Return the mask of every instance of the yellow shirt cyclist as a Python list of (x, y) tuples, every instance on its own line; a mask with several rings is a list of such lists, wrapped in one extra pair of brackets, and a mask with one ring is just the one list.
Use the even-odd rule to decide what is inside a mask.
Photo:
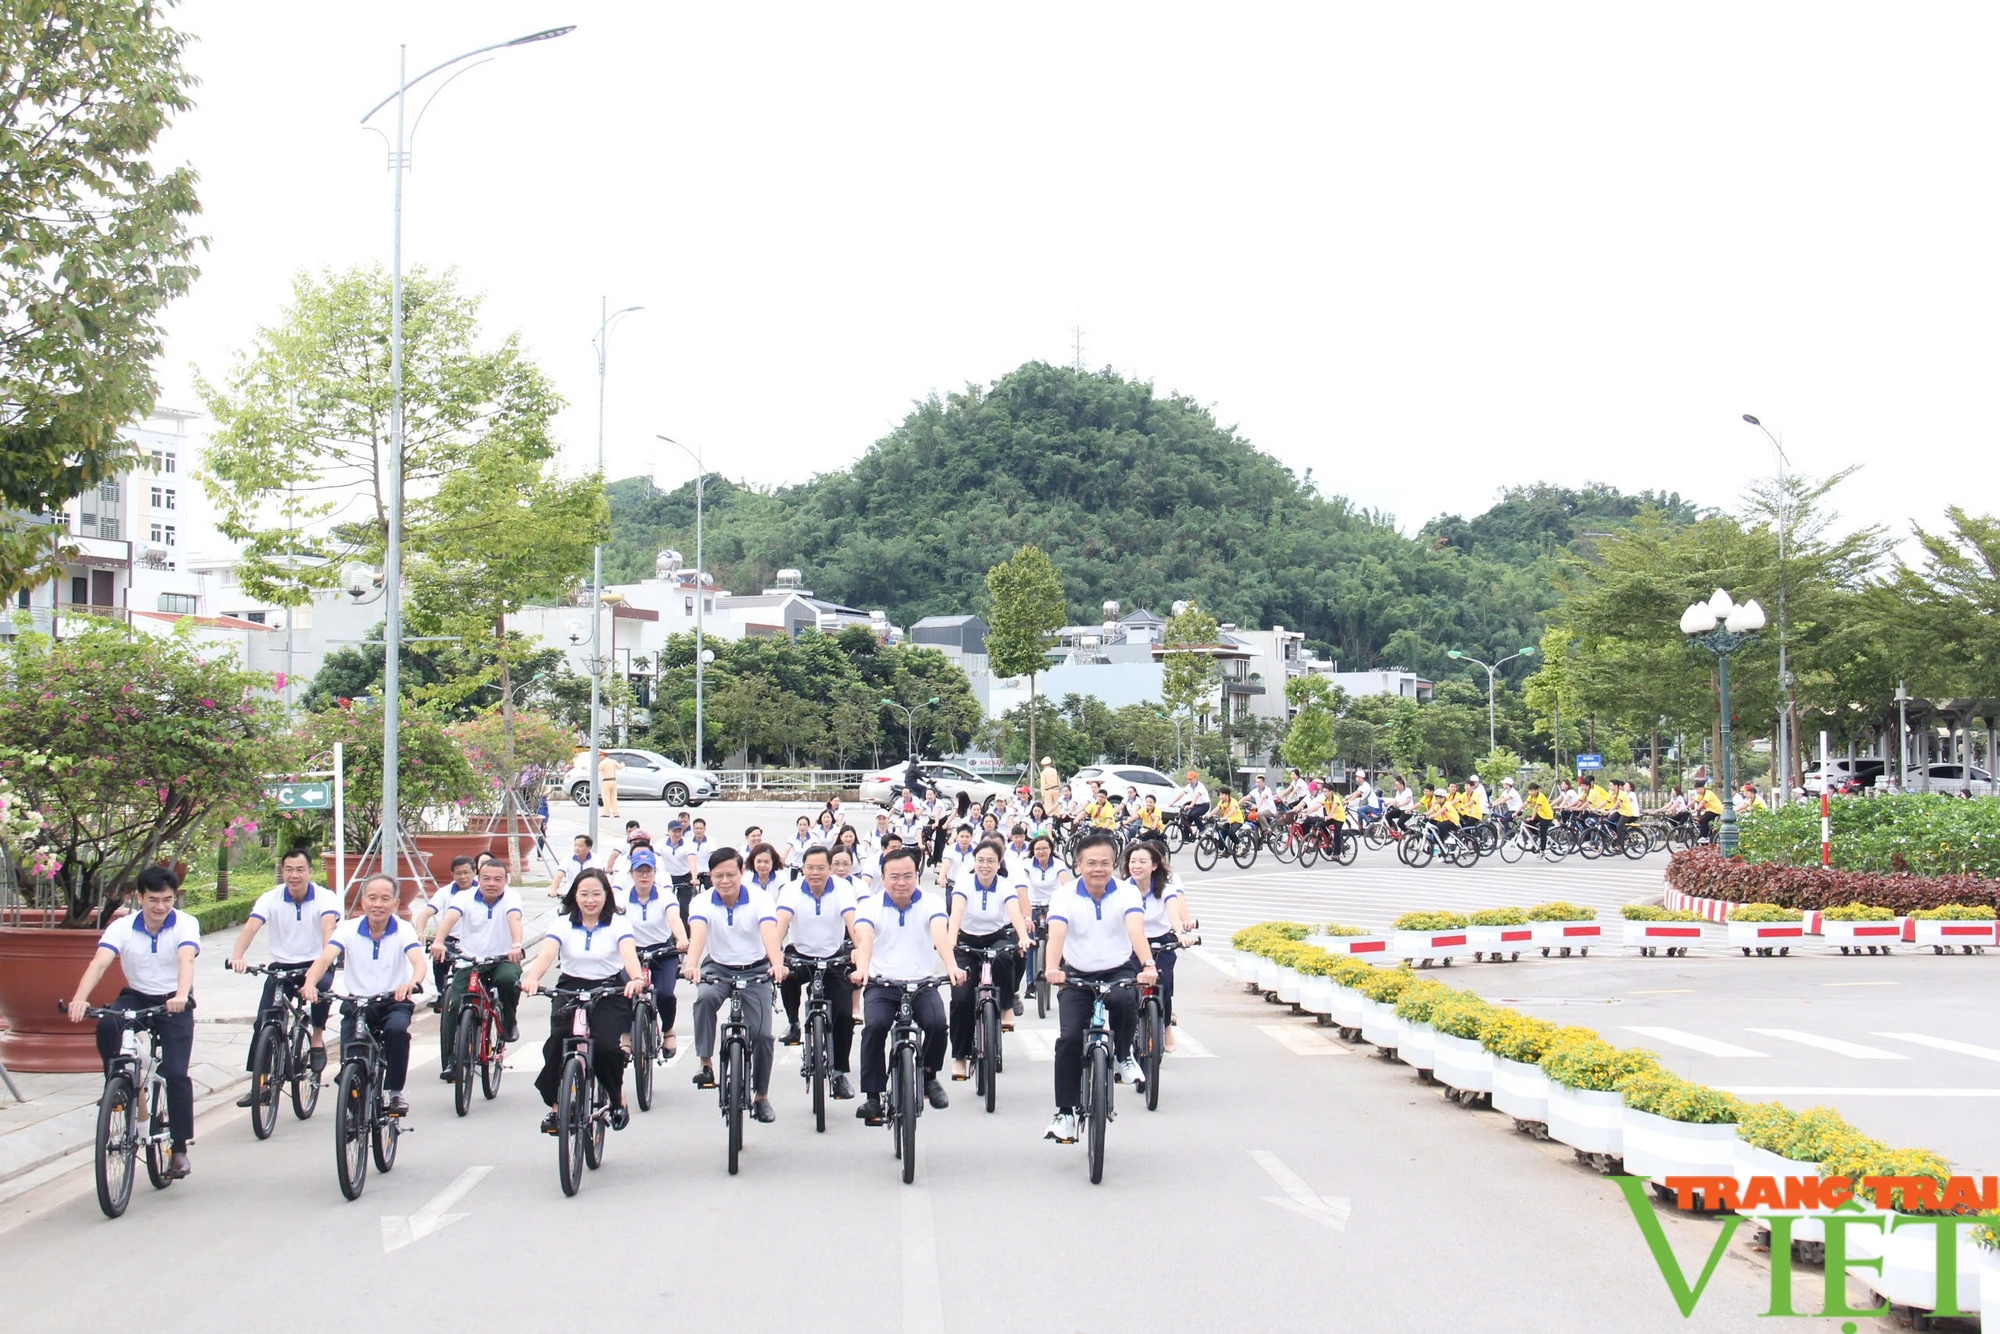
[(1244, 823), (1244, 815), (1240, 804), (1232, 794), (1225, 791), (1219, 797), (1215, 805), (1214, 814), (1219, 821), (1225, 824), (1238, 825)]

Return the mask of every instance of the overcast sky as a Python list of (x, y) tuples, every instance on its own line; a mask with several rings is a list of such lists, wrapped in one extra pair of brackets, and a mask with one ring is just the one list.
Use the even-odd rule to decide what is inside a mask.
[(164, 401), (192, 405), (188, 366), (216, 374), (280, 308), (295, 270), (389, 260), (391, 187), (382, 143), (356, 122), (395, 83), (397, 42), (408, 42), (412, 72), (484, 43), (573, 22), (570, 37), (510, 51), (452, 83), (422, 123), (406, 197), (405, 262), (458, 266), (496, 333), (517, 329), (570, 401), (559, 426), (574, 469), (595, 457), (598, 298), (647, 307), (613, 332), (606, 436), (607, 472), (680, 484), (692, 467), (653, 435), (703, 443), (717, 471), (775, 485), (848, 464), (928, 393), (988, 382), (1029, 358), (1067, 362), (1080, 324), (1086, 360), (1198, 398), (1265, 451), (1411, 530), (1439, 511), (1478, 512), (1506, 485), (1537, 480), (1666, 489), (1725, 505), (1774, 460), (1746, 410), (1779, 430), (1798, 471), (1866, 465), (1839, 503), (1854, 520), (1936, 524), (1947, 502), (1995, 509), (1995, 8), (1989, 5), (1066, 4), (846, 5), (183, 0), (199, 99), (163, 148), (199, 169), (210, 248), (196, 290), (171, 308)]

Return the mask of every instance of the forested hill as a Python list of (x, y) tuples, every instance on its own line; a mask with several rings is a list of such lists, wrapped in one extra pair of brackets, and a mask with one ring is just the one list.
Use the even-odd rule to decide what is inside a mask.
[[(1583, 533), (1616, 524), (1652, 502), (1683, 518), (1692, 512), (1676, 497), (1630, 497), (1598, 487), (1579, 493), (1539, 485), (1508, 493), (1494, 509), (1468, 522), (1445, 515), (1411, 539), (1343, 497), (1329, 496), (1217, 422), (1201, 405), (1113, 375), (1028, 363), (990, 386), (924, 402), (850, 468), (765, 494), (711, 477), (707, 489), (706, 560), (724, 587), (755, 592), (782, 567), (799, 567), (816, 594), (857, 607), (885, 607), (894, 622), (985, 609), (984, 573), (1026, 541), (1046, 548), (1064, 579), (1073, 620), (1094, 622), (1105, 599), (1164, 612), (1175, 598), (1194, 599), (1224, 622), (1300, 628), (1342, 666), (1398, 666), (1443, 671), (1446, 648), (1512, 648), (1535, 641), (1551, 595), (1550, 563)], [(607, 551), (607, 579), (622, 582), (648, 577), (658, 549), (694, 550), (693, 483), (664, 494), (643, 477), (610, 484), (613, 539)]]

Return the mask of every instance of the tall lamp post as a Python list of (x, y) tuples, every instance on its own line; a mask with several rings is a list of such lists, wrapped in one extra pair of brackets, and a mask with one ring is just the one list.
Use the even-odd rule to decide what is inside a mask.
[(905, 706), (894, 700), (886, 698), (880, 700), (881, 704), (896, 710), (905, 717), (907, 730), (906, 753), (908, 757), (913, 758), (917, 755), (914, 734), (914, 711), (934, 705), (940, 701), (935, 695), (913, 709)]
[(665, 435), (656, 435), (658, 439), (679, 448), (694, 461), (696, 468), (696, 498), (697, 518), (695, 620), (696, 649), (695, 656), (695, 687), (696, 703), (694, 767), (698, 770), (704, 768), (704, 698), (703, 689), (704, 665), (714, 657), (704, 649), (704, 619), (706, 599), (703, 544), (703, 526), (705, 467), (701, 452)]
[[(604, 660), (600, 651), (602, 611), (602, 549), (599, 543), (594, 545), (591, 596), (590, 654), (592, 663), (590, 713), (590, 804), (588, 831), (594, 848), (597, 841), (601, 798), (599, 768), (601, 761), (601, 680)], [(609, 312), (607, 298), (600, 296), (600, 330), (594, 342), (599, 378), (596, 469), (601, 481), (604, 467), (605, 402), (609, 332), (619, 318), (644, 309), (636, 305)]]
[(1527, 646), (1491, 664), (1486, 663), (1470, 655), (1454, 649), (1447, 652), (1449, 658), (1471, 662), (1486, 669), (1489, 680), (1489, 756), (1497, 747), (1495, 692), (1496, 673), (1498, 668), (1515, 659), (1531, 656), (1537, 651), (1535, 647)]
[[(381, 864), (391, 878), (399, 876), (400, 827), (398, 805), (399, 655), (401, 639), (401, 607), (404, 429), (402, 342), (403, 316), (401, 255), (404, 175), (410, 168), (415, 125), (406, 126), (406, 93), (433, 75), (484, 53), (561, 37), (575, 30), (573, 25), (542, 31), (472, 50), (433, 66), (414, 78), (407, 77), (407, 46), (399, 46), (399, 87), (360, 118), (363, 127), (392, 100), (396, 108), (395, 138), (390, 143), (388, 168), (394, 173), (392, 306), (390, 336), (391, 409), (390, 420), (391, 456), (386, 489), (387, 526), (384, 566), (385, 624), (384, 632), (382, 813)], [(435, 94), (472, 66), (459, 69), (436, 88)], [(429, 103), (428, 99), (418, 113), (418, 124)]]
[(1691, 644), (1715, 654), (1718, 664), (1720, 703), (1720, 760), (1723, 778), (1722, 806), (1719, 843), (1724, 856), (1735, 856), (1738, 846), (1732, 755), (1728, 663), (1730, 653), (1755, 642), (1766, 622), (1763, 610), (1755, 600), (1737, 605), (1726, 591), (1718, 588), (1707, 602), (1690, 604), (1680, 619), (1680, 628)]
[(1779, 487), (1777, 516), (1779, 549), (1778, 590), (1778, 665), (1782, 704), (1779, 730), (1778, 763), (1779, 781), (1784, 785), (1779, 797), (1787, 802), (1796, 777), (1791, 772), (1793, 720), (1792, 679), (1787, 667), (1787, 623), (1786, 600), (1788, 494), (1786, 476), (1788, 459), (1777, 437), (1754, 415), (1746, 413), (1741, 418), (1765, 434), (1776, 451)]

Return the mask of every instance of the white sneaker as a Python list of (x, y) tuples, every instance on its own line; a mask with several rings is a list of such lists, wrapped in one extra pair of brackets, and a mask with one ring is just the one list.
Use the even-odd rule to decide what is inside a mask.
[(1117, 1082), (1143, 1086), (1145, 1080), (1144, 1071), (1134, 1058), (1128, 1056), (1117, 1065)]
[(1078, 1137), (1078, 1124), (1076, 1115), (1072, 1112), (1058, 1111), (1045, 1132), (1045, 1138), (1063, 1144), (1075, 1143)]

